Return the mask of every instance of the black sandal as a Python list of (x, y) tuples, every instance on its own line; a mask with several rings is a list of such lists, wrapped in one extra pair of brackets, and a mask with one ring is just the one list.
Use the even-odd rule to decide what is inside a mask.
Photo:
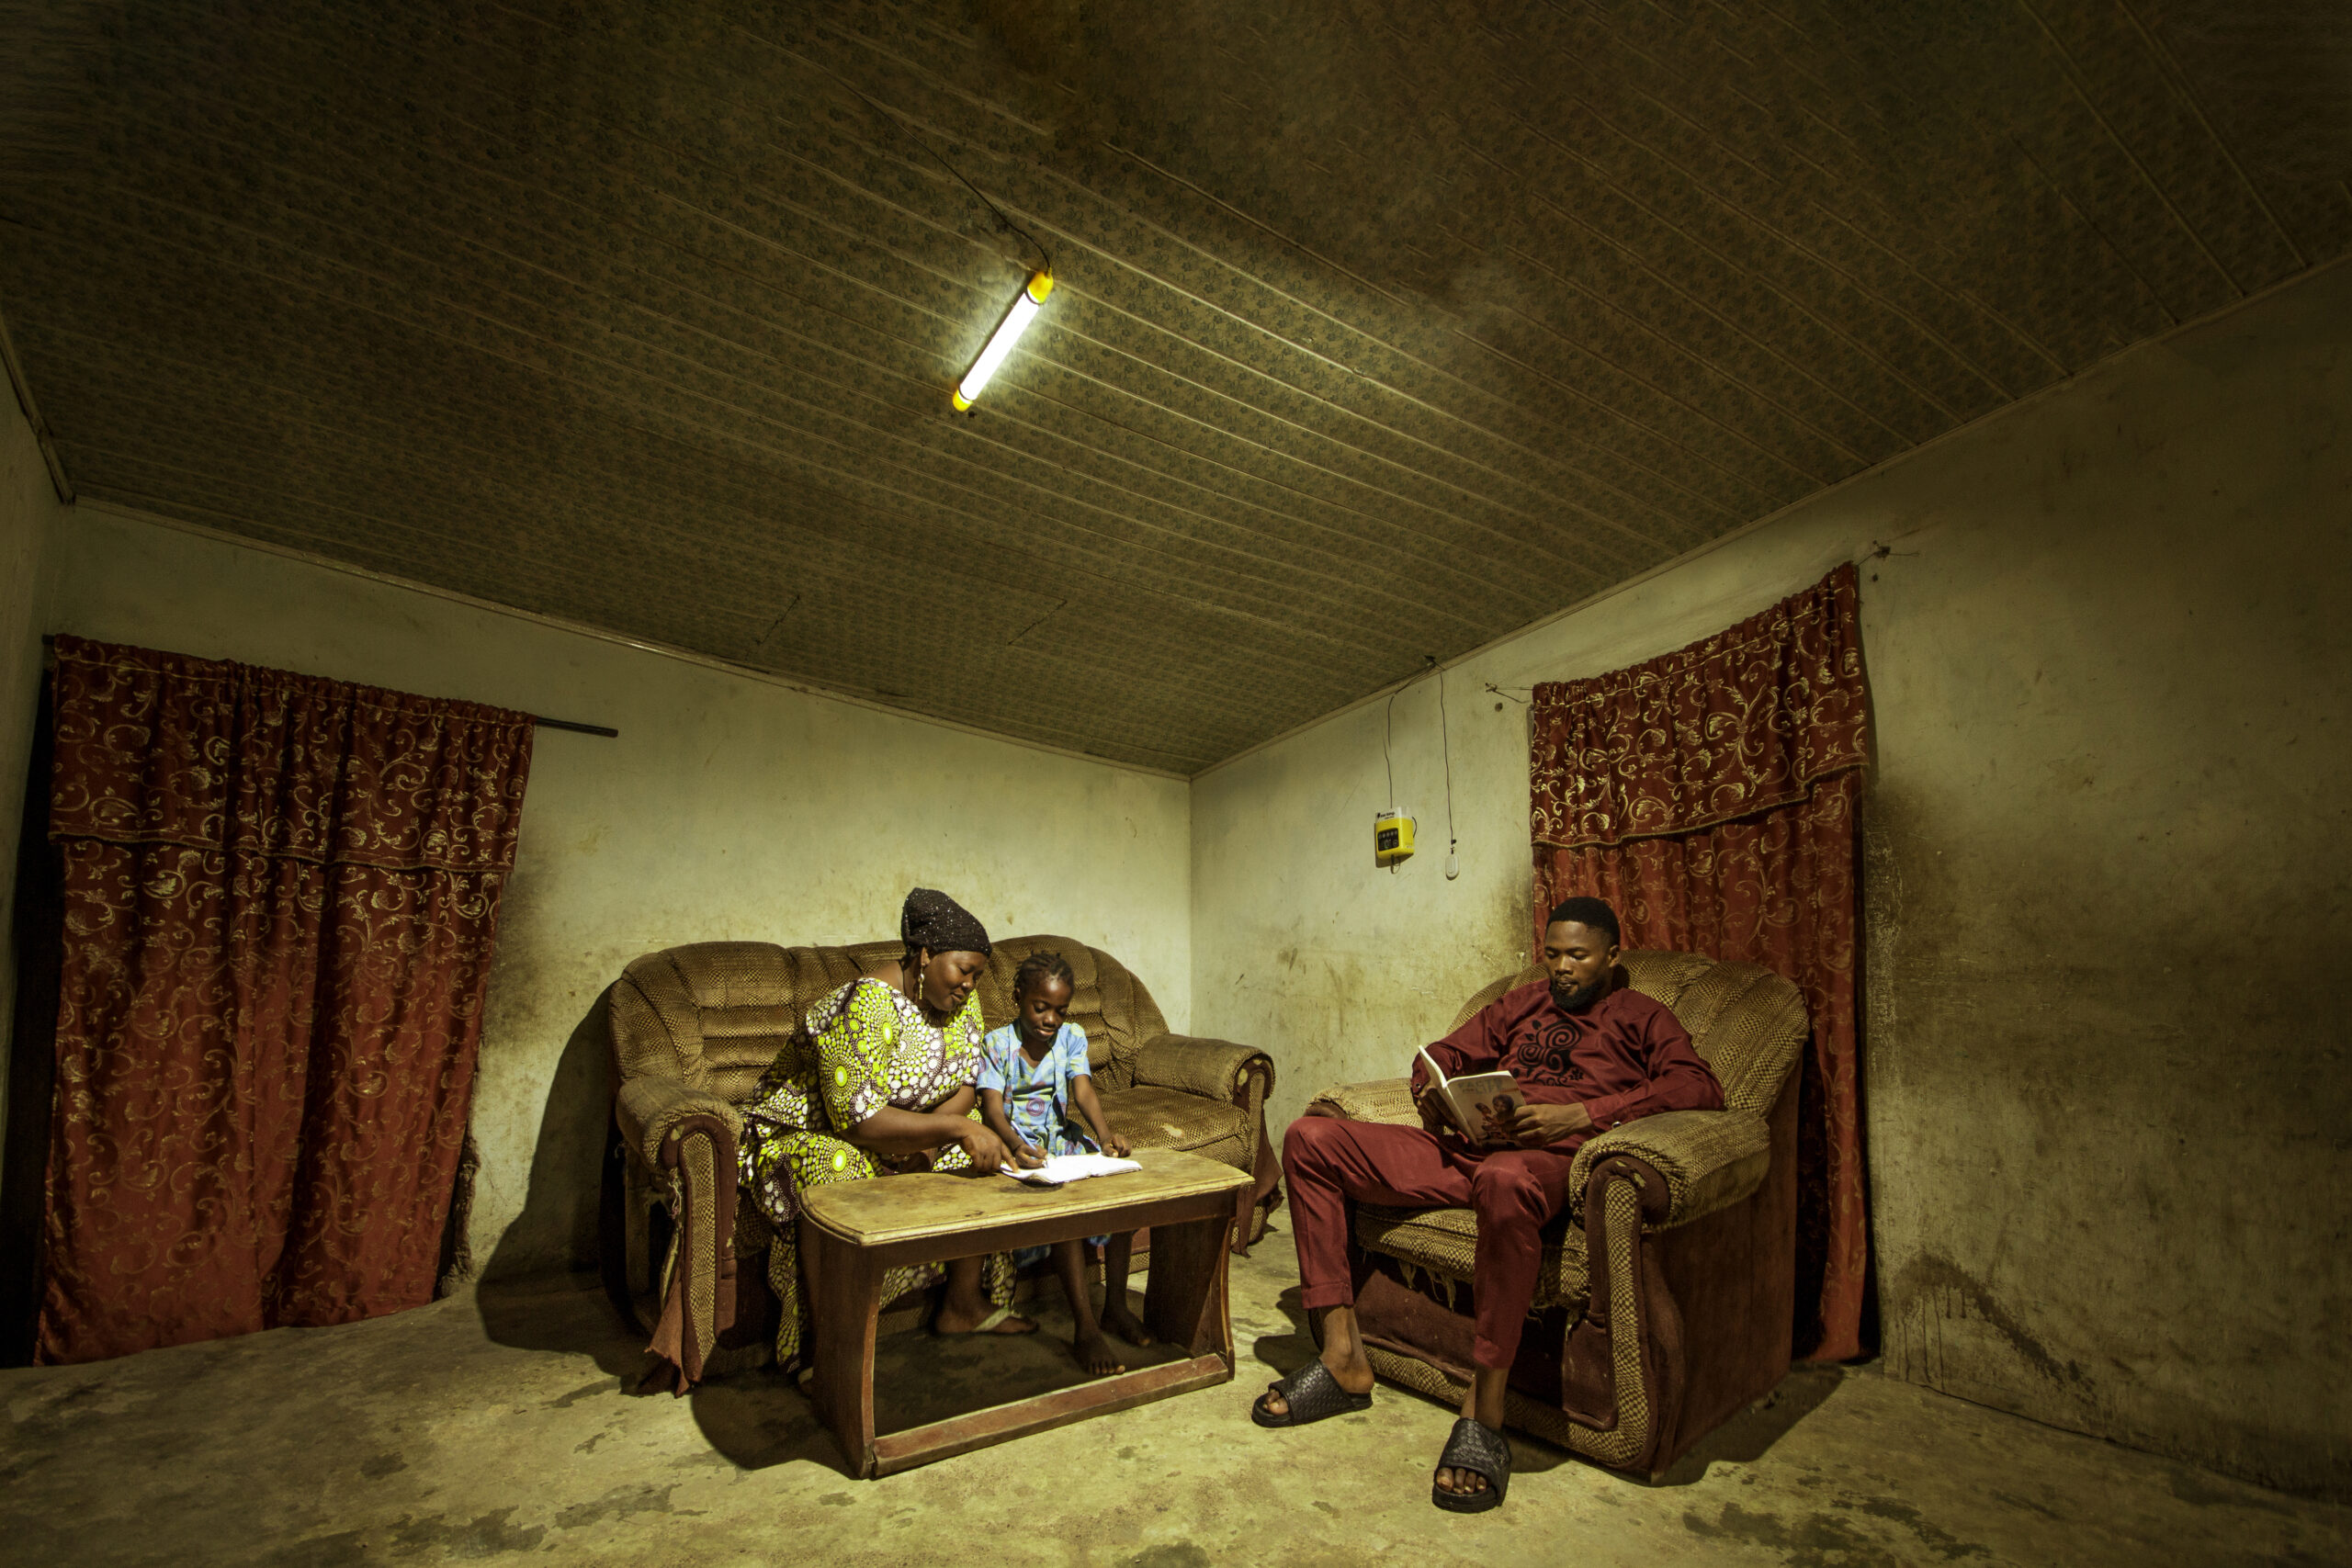
[(1336, 1416), (1366, 1410), (1372, 1404), (1371, 1393), (1351, 1393), (1342, 1388), (1318, 1358), (1269, 1387), (1269, 1394), (1278, 1393), (1285, 1400), (1286, 1411), (1278, 1416), (1267, 1408), (1267, 1395), (1261, 1394), (1251, 1405), (1252, 1421), (1264, 1428), (1303, 1426)]
[(1441, 1509), (1462, 1513), (1484, 1512), (1501, 1506), (1508, 1489), (1512, 1461), (1511, 1448), (1503, 1434), (1469, 1418), (1456, 1419), (1437, 1467), (1473, 1472), (1488, 1482), (1485, 1491), (1466, 1494), (1448, 1492), (1432, 1481), (1432, 1502)]

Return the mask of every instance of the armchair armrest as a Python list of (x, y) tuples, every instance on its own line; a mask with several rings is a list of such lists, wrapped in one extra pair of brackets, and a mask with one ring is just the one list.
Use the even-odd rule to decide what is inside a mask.
[(1770, 1129), (1764, 1118), (1747, 1111), (1689, 1111), (1666, 1112), (1639, 1119), (1590, 1139), (1579, 1147), (1571, 1174), (1571, 1189), (1579, 1210), (1593, 1171), (1602, 1162), (1618, 1156), (1629, 1156), (1653, 1168), (1667, 1184), (1667, 1212), (1647, 1228), (1661, 1229), (1681, 1224), (1746, 1199), (1760, 1185), (1770, 1165)]
[(740, 1111), (721, 1097), (690, 1086), (680, 1078), (657, 1075), (645, 1075), (629, 1078), (620, 1087), (614, 1111), (624, 1138), (650, 1171), (663, 1169), (662, 1144), (674, 1132), (695, 1118), (707, 1117), (718, 1122), (727, 1134), (724, 1155), (731, 1162), (741, 1128)]
[(1309, 1103), (1306, 1115), (1420, 1127), (1422, 1122), (1410, 1096), (1409, 1078), (1398, 1077), (1333, 1086)]
[(1252, 1076), (1263, 1077), (1257, 1089), (1261, 1098), (1273, 1085), (1273, 1064), (1263, 1051), (1231, 1042), (1169, 1033), (1147, 1041), (1133, 1058), (1132, 1068), (1136, 1083), (1176, 1089), (1224, 1103), (1246, 1105)]

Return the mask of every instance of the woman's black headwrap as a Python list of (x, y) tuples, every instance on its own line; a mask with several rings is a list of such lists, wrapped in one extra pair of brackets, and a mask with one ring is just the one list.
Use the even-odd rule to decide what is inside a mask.
[(918, 887), (909, 892), (901, 914), (901, 938), (908, 950), (927, 950), (935, 954), (949, 952), (974, 952), (987, 957), (993, 949), (982, 923), (947, 895), (936, 890)]

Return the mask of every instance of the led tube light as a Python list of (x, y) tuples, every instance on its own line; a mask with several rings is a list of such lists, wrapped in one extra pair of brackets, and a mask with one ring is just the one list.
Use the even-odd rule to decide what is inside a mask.
[(958, 412), (970, 410), (979, 394), (1002, 364), (1054, 287), (1054, 280), (1049, 271), (1042, 270), (1034, 273), (990, 339), (954, 392), (953, 405)]

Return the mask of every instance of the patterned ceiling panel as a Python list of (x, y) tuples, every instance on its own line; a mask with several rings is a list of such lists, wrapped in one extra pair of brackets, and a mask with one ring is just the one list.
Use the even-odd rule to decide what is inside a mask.
[[(1185, 774), (1647, 569), (2164, 331), (2352, 250), (2352, 7), (2165, 0), (1396, 5), (1385, 0), (1087, 6), (1071, 0), (875, 0), (846, 4), (55, 0), (0, 6), (0, 304), (66, 470), (80, 492), (1057, 746)], [(1044, 252), (1058, 288), (975, 416), (953, 415), (946, 393)]]

